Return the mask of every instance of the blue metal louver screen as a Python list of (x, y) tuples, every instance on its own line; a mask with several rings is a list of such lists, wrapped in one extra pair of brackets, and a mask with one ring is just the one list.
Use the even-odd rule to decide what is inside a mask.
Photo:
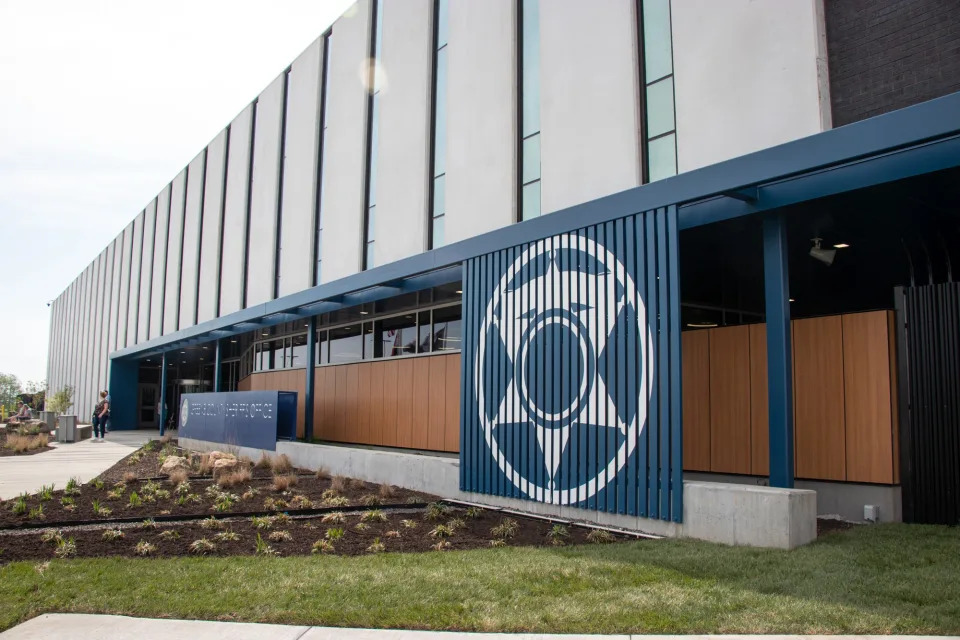
[(469, 259), (464, 265), (460, 467), (462, 490), (676, 521), (682, 519), (681, 396), (677, 210), (671, 206)]

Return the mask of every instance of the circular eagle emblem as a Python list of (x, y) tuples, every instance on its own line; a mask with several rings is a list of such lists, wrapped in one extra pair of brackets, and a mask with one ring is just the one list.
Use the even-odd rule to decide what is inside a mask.
[(633, 275), (613, 253), (591, 238), (569, 233), (529, 245), (507, 267), (491, 292), (479, 329), (473, 377), (480, 422), (490, 452), (508, 481), (533, 500), (557, 504), (576, 504), (592, 498), (619, 474), (636, 448), (638, 437), (646, 424), (653, 372), (652, 336)]
[(180, 426), (182, 427), (186, 426), (189, 416), (189, 400), (185, 397), (184, 397), (181, 404), (180, 413)]

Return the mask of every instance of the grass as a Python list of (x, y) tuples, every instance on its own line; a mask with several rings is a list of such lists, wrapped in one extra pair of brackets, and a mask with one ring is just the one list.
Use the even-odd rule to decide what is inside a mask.
[(790, 552), (725, 547), (687, 540), (527, 549), (505, 547), (474, 551), (415, 554), (388, 553), (354, 557), (273, 557), (134, 559), (119, 558), (54, 560), (42, 573), (31, 563), (14, 563), (0, 568), (0, 630), (47, 611), (365, 627), (596, 633), (786, 633), (955, 634), (960, 632), (960, 528), (885, 524), (828, 536), (812, 545)]

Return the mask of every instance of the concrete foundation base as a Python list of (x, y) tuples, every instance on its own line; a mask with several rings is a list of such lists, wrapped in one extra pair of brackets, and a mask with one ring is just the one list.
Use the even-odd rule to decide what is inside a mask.
[[(684, 482), (684, 523), (678, 523), (640, 517), (586, 510), (581, 508), (466, 492), (459, 490), (459, 458), (448, 455), (334, 445), (279, 441), (275, 452), (241, 447), (228, 447), (231, 451), (254, 460), (265, 454), (271, 457), (286, 454), (297, 467), (315, 470), (322, 467), (331, 473), (353, 477), (376, 483), (386, 483), (447, 498), (575, 522), (582, 522), (667, 537), (691, 537), (720, 543), (789, 549), (806, 543), (816, 538), (816, 493), (812, 491), (774, 489), (722, 483)], [(184, 438), (179, 438), (180, 446), (197, 451), (223, 450), (228, 445)]]

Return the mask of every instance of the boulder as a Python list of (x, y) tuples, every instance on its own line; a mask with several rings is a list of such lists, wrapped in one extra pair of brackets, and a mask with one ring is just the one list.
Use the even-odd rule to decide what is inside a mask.
[(236, 463), (236, 456), (233, 454), (214, 450), (208, 454), (208, 459), (212, 462), (216, 462), (222, 459), (232, 460)]
[(168, 456), (164, 462), (160, 469), (160, 473), (168, 475), (179, 468), (190, 472), (190, 463), (185, 457), (175, 456)]
[(238, 460), (234, 457), (227, 458), (223, 457), (214, 461), (213, 466), (213, 470), (214, 474), (230, 471), (234, 469), (238, 466)]

